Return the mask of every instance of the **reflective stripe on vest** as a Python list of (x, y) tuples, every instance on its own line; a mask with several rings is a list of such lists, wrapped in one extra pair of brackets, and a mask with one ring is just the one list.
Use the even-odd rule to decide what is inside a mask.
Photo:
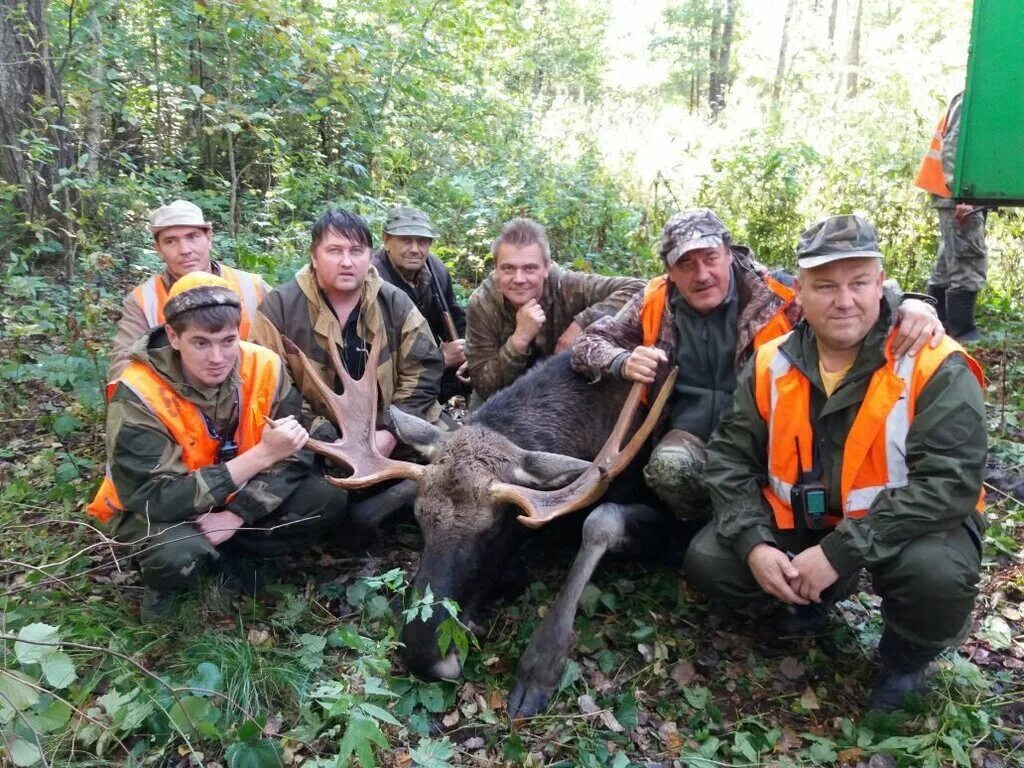
[[(219, 264), (220, 275), (241, 298), (243, 311), (239, 328), (239, 335), (242, 340), (247, 340), (259, 305), (264, 295), (262, 278), (257, 275)], [(149, 328), (164, 324), (164, 307), (167, 301), (168, 290), (164, 284), (163, 276), (159, 274), (153, 276), (133, 291), (133, 296), (145, 315)]]
[(915, 181), (915, 185), (935, 195), (946, 198), (952, 198), (952, 193), (947, 184), (942, 167), (941, 154), (941, 145), (946, 129), (948, 114), (948, 109), (940, 120), (931, 139), (929, 148), (924, 156)]
[[(919, 393), (945, 359), (954, 352), (962, 352), (980, 385), (984, 381), (980, 365), (947, 336), (936, 349), (925, 347), (914, 357), (891, 358), (891, 336), (886, 348), (886, 364), (872, 375), (864, 398), (844, 443), (841, 483), (841, 505), (844, 517), (860, 518), (867, 514), (876, 497), (884, 490), (905, 487), (908, 483), (908, 468), (906, 464), (906, 440)], [(786, 337), (781, 337), (761, 347), (755, 355), (755, 396), (759, 412), (768, 427), (768, 485), (761, 490), (773, 511), (777, 528), (785, 530), (795, 528), (790, 502), (792, 486), (797, 481), (798, 469), (796, 446), (799, 441), (800, 463), (805, 470), (812, 468), (814, 439), (810, 418), (810, 382), (779, 350)], [(834, 526), (841, 519), (830, 514), (828, 521)], [(976, 504), (979, 511), (983, 508), (983, 493)]]
[[(172, 438), (182, 449), (181, 460), (191, 472), (215, 464), (220, 441), (213, 436), (200, 410), (195, 404), (179, 395), (170, 384), (151, 368), (134, 360), (124, 371), (118, 381), (124, 384), (136, 395), (146, 408), (160, 420)], [(239, 398), (239, 421), (234, 438), (240, 455), (258, 443), (265, 425), (264, 416), (269, 417), (280, 380), (282, 361), (275, 352), (247, 342), (240, 342), (239, 374), (241, 387)], [(87, 508), (87, 512), (105, 523), (123, 510), (111, 477), (108, 465), (104, 481), (94, 499)]]

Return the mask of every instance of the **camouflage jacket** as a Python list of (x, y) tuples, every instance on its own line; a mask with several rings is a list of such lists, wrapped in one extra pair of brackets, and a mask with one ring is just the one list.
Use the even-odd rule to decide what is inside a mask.
[[(227, 508), (251, 523), (273, 513), (313, 468), (314, 455), (308, 451), (301, 451), (295, 456), (252, 478), (239, 490), (224, 464), (217, 464), (190, 471), (182, 460), (182, 449), (156, 415), (125, 384), (117, 383), (107, 411), (107, 449), (109, 470), (120, 500), (128, 514), (147, 515), (152, 522), (170, 523), (184, 521), (215, 508)], [(131, 358), (153, 369), (183, 397), (198, 406), (221, 435), (230, 429), (240, 380), (236, 369), (220, 387), (202, 388), (186, 384), (179, 355), (169, 346), (164, 328), (158, 327), (144, 334), (132, 349)], [(273, 418), (301, 414), (301, 396), (286, 375), (281, 375), (271, 412)], [(237, 492), (229, 503), (227, 497)]]
[[(603, 319), (578, 336), (572, 348), (572, 366), (577, 372), (595, 381), (606, 375), (619, 373), (622, 358), (642, 343), (643, 332), (640, 314), (645, 293), (640, 289), (616, 316)], [(758, 332), (775, 316), (786, 303), (765, 284), (766, 269), (754, 260), (752, 252), (744, 246), (733, 246), (733, 272), (739, 299), (738, 333), (735, 363), (737, 372), (753, 354), (753, 341)], [(671, 365), (675, 364), (678, 341), (671, 300), (666, 301), (658, 338), (654, 346), (664, 351), (669, 363), (659, 366), (652, 391), (659, 391)], [(794, 325), (802, 316), (801, 309), (792, 302), (786, 310), (787, 318)]]
[[(119, 377), (130, 361), (130, 355), (139, 338), (150, 329), (144, 310), (135, 297), (135, 288), (125, 297), (122, 307), (111, 349), (106, 381), (113, 382)], [(161, 276), (166, 288), (170, 288), (174, 281), (165, 269)], [(211, 269), (214, 274), (221, 274), (218, 262), (211, 262)], [(271, 289), (264, 281), (264, 293), (269, 293)]]
[(609, 277), (565, 270), (552, 263), (544, 285), (540, 303), (547, 320), (527, 354), (520, 354), (509, 341), (516, 328), (516, 309), (506, 301), (499, 289), (497, 277), (493, 271), (470, 297), (467, 313), (466, 353), (470, 376), (476, 391), (484, 398), (509, 385), (525, 372), (533, 363), (554, 354), (558, 338), (574, 321), (585, 329), (593, 323), (618, 311), (634, 293), (644, 288), (641, 280), (625, 277)]
[[(447, 329), (443, 317), (445, 308), (451, 314), (452, 320), (459, 338), (464, 338), (466, 323), (465, 311), (455, 298), (450, 275), (447, 268), (442, 261), (432, 254), (428, 254), (427, 263), (416, 274), (414, 283), (408, 282), (396, 267), (392, 265), (384, 248), (379, 248), (374, 252), (373, 265), (382, 279), (406, 293), (426, 319), (438, 344), (449, 341)], [(436, 277), (444, 302), (443, 306), (438, 296), (431, 273)]]
[[(393, 403), (409, 413), (432, 422), (440, 415), (440, 405), (437, 400), (443, 369), (441, 355), (426, 321), (405, 293), (382, 280), (372, 266), (366, 275), (356, 328), (358, 337), (369, 345), (383, 342), (377, 374), (379, 392), (378, 425), (385, 429), (391, 424), (386, 408)], [(328, 358), (328, 344), (334, 343), (343, 356), (341, 325), (320, 289), (310, 265), (306, 265), (296, 274), (295, 279), (272, 291), (263, 301), (252, 334), (253, 341), (276, 351), (286, 360), (290, 373), (305, 399), (319, 416), (330, 417), (323, 399), (305, 374), (297, 357), (285, 352), (281, 335), (287, 336), (305, 353), (323, 379), (338, 392), (341, 384)], [(381, 325), (385, 331), (383, 339), (376, 338)]]

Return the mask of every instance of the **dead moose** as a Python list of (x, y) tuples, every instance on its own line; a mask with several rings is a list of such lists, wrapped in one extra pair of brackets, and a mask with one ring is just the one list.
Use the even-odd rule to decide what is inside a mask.
[[(373, 444), (377, 398), (375, 370), (380, 349), (371, 350), (363, 378), (354, 381), (342, 367), (332, 344), (332, 362), (343, 384), (343, 395), (336, 394), (301, 357), (305, 369), (329, 405), (344, 435), (338, 443), (308, 442), (312, 450), (353, 471), (350, 477), (331, 479), (349, 489), (363, 488), (388, 479), (409, 478), (419, 484), (415, 513), (425, 541), (413, 587), (421, 596), (429, 586), (436, 599), (449, 597), (458, 603), (467, 622), (494, 595), (515, 559), (527, 528), (537, 528), (557, 517), (601, 501), (613, 479), (629, 465), (651, 433), (675, 380), (674, 371), (641, 423), (640, 413), (643, 386), (607, 379), (591, 384), (571, 370), (567, 353), (553, 357), (489, 399), (462, 428), (449, 433), (395, 408), (390, 409), (401, 440), (420, 451), (430, 462), (424, 465), (384, 458)], [(572, 639), (572, 629), (580, 597), (594, 570), (606, 552), (631, 551), (645, 539), (664, 537), (665, 513), (636, 502), (635, 488), (620, 497), (634, 503), (618, 503), (613, 492), (589, 513), (583, 525), (582, 544), (556, 602), (534, 633), (520, 663), (507, 706), (511, 716), (529, 716), (543, 709), (558, 683)], [(422, 677), (453, 679), (462, 674), (454, 649), (442, 658), (437, 633), (442, 611), (435, 611), (432, 620), (407, 622), (402, 631), (403, 658), (410, 671)], [(635, 428), (631, 440), (623, 447), (626, 435)]]

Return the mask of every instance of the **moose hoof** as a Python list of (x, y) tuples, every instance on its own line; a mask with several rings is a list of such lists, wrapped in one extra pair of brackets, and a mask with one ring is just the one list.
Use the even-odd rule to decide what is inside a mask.
[(539, 713), (546, 707), (551, 695), (551, 690), (542, 689), (532, 685), (525, 685), (517, 681), (507, 699), (507, 712), (512, 719), (531, 717)]

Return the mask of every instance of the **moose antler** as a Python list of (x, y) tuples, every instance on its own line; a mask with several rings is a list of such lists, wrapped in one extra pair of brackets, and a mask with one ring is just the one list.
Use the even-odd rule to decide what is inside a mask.
[(678, 371), (674, 367), (670, 372), (656, 399), (642, 424), (623, 449), (622, 443), (637, 411), (646, 385), (640, 382), (634, 383), (624, 406), (605, 444), (591, 465), (572, 483), (560, 489), (548, 491), (537, 490), (514, 484), (494, 483), (489, 488), (494, 501), (516, 504), (527, 514), (518, 516), (519, 522), (528, 527), (538, 528), (556, 518), (582, 508), (598, 500), (607, 489), (611, 481), (628, 466), (652, 432), (657, 421), (673, 388)]
[(357, 380), (350, 375), (340, 360), (335, 343), (329, 340), (327, 347), (331, 362), (343, 385), (343, 394), (336, 394), (314, 368), (305, 354), (288, 337), (282, 337), (287, 353), (299, 356), (304, 371), (322, 397), (342, 436), (340, 440), (332, 443), (311, 439), (306, 444), (311, 450), (352, 471), (351, 476), (343, 478), (327, 476), (329, 482), (348, 490), (364, 488), (389, 479), (418, 479), (423, 472), (423, 467), (414, 463), (396, 460), (383, 456), (377, 448), (374, 437), (376, 429), (377, 391), (376, 371), (385, 333), (380, 327), (365, 366), (363, 376)]

